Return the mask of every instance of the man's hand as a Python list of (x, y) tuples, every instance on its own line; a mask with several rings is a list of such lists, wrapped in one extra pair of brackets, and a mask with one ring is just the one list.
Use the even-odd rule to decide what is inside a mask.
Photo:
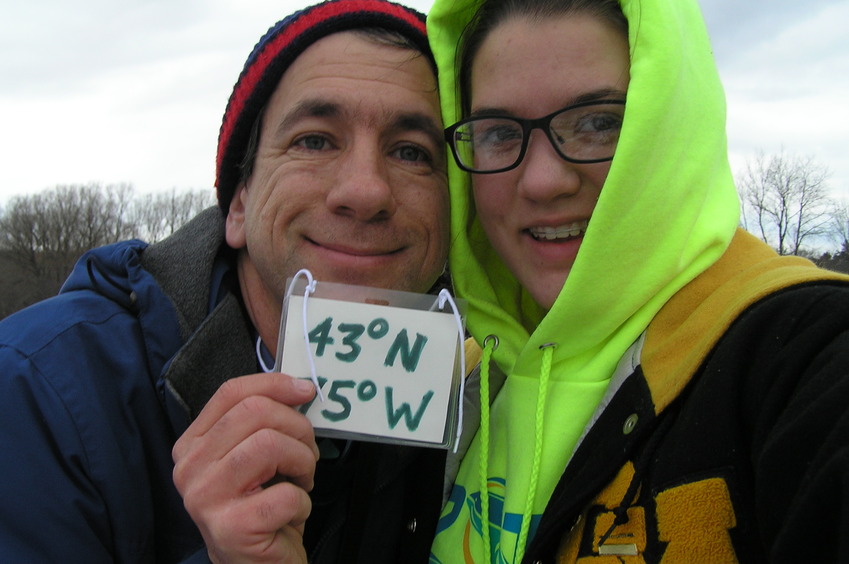
[(311, 503), (307, 492), (311, 490), (318, 453), (311, 423), (293, 408), (314, 398), (315, 389), (309, 381), (294, 379), (278, 373), (246, 375), (223, 384), (173, 448), (174, 482), (184, 501), (185, 507), (201, 531), (211, 559), (216, 563), (257, 562), (306, 563), (306, 556), (302, 541), (304, 524), (311, 510)]

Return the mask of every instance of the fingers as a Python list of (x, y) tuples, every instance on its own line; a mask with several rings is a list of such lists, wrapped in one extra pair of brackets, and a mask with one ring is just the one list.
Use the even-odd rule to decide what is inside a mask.
[(201, 531), (211, 558), (217, 562), (305, 562), (302, 538), (304, 523), (312, 507), (307, 492), (312, 489), (318, 451), (310, 422), (293, 407), (312, 399), (315, 392), (311, 383), (294, 380), (286, 375), (269, 373), (249, 375), (231, 380), (221, 387), (174, 446), (174, 482), (183, 499), (187, 510)]
[[(190, 427), (175, 447), (174, 459), (187, 458), (195, 458), (192, 463), (206, 463), (223, 458), (232, 452), (235, 457), (250, 456), (250, 452), (243, 452), (249, 445), (241, 445), (241, 449), (236, 448), (249, 439), (251, 443), (261, 443), (252, 448), (257, 456), (266, 455), (273, 452), (275, 448), (289, 450), (291, 446), (280, 442), (290, 439), (301, 443), (310, 449), (313, 458), (317, 458), (318, 452), (314, 439), (312, 424), (303, 415), (294, 409), (263, 396), (249, 396), (236, 404), (219, 418), (206, 432), (194, 436)], [(270, 433), (276, 433), (283, 436), (276, 438)]]
[[(242, 492), (252, 491), (278, 474), (308, 490), (312, 489), (312, 479), (318, 454), (311, 423), (303, 415), (291, 407), (273, 399), (283, 397), (292, 399), (290, 378), (278, 374), (275, 379), (269, 379), (264, 375), (254, 375), (223, 385), (196, 420), (176, 443), (173, 450), (175, 483), (181, 492), (195, 486), (212, 484)], [(207, 475), (203, 481), (196, 478), (200, 474)]]
[[(246, 418), (251, 420), (259, 418), (250, 417), (248, 412), (242, 415), (235, 414), (226, 418), (223, 426), (219, 425), (222, 419), (238, 405), (240, 410), (272, 413), (276, 412), (267, 405), (262, 405), (257, 398), (264, 398), (282, 406), (297, 406), (311, 400), (315, 394), (315, 389), (310, 381), (295, 379), (285, 375), (276, 373), (254, 374), (231, 379), (224, 383), (212, 397), (195, 420), (177, 441), (172, 452), (174, 459), (185, 457), (185, 448), (196, 439), (209, 433), (213, 426), (220, 426), (214, 433), (218, 438), (218, 444), (222, 445), (221, 449), (228, 450), (225, 445), (232, 445), (234, 436), (241, 432), (244, 438), (251, 430), (245, 427), (239, 429), (233, 428), (231, 421)], [(289, 419), (297, 426), (291, 430), (302, 438), (306, 438), (306, 432), (303, 427), (298, 428), (296, 421)], [(293, 409), (281, 409), (281, 419), (287, 413), (294, 413)], [(226, 429), (230, 429), (230, 433), (220, 434)], [(279, 417), (277, 422), (286, 425)], [(216, 454), (221, 455), (221, 450)]]
[(311, 510), (310, 497), (301, 489), (289, 483), (280, 483), (264, 490), (249, 499), (230, 504), (202, 529), (208, 550), (217, 554), (217, 559), (223, 561), (249, 561), (300, 562), (299, 557), (304, 554), (303, 535), (304, 524)]
[[(228, 491), (238, 495), (248, 495), (254, 493), (278, 475), (307, 491), (311, 491), (317, 457), (312, 449), (303, 442), (276, 431), (264, 428), (241, 441), (222, 457), (208, 457), (202, 448), (191, 451), (187, 457), (177, 462), (174, 473), (174, 482), (186, 498), (194, 497), (207, 498), (213, 496), (226, 496)], [(200, 492), (193, 488), (204, 488)]]
[(285, 405), (294, 406), (300, 405), (312, 399), (315, 394), (315, 389), (312, 383), (306, 380), (296, 379), (280, 373), (260, 373), (231, 379), (224, 383), (216, 392), (193, 423), (194, 431), (198, 434), (204, 433), (228, 411), (238, 403), (251, 396), (263, 396)]
[(249, 536), (255, 531), (277, 531), (289, 528), (301, 535), (306, 521), (311, 511), (311, 501), (308, 494), (301, 488), (287, 482), (280, 482), (258, 492), (248, 500), (235, 504), (227, 509), (226, 520), (221, 521), (227, 525), (216, 532), (218, 538), (225, 539), (229, 537)]

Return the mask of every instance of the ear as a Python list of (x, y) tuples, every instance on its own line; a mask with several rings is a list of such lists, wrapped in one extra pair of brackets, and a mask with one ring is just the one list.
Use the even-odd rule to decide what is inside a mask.
[(247, 191), (246, 190), (246, 183), (241, 183), (237, 188), (231, 200), (228, 214), (226, 218), (225, 227), (225, 235), (227, 244), (234, 249), (240, 249), (246, 246), (246, 233), (245, 228)]

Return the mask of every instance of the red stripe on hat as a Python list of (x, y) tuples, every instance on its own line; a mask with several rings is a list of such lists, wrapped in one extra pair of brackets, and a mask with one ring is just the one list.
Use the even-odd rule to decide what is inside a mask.
[(347, 2), (333, 2), (317, 6), (294, 21), (262, 48), (256, 59), (238, 83), (232, 97), (231, 104), (227, 111), (226, 120), (222, 127), (218, 146), (216, 182), (220, 174), (225, 151), (236, 123), (248, 99), (268, 67), (283, 49), (299, 36), (324, 21), (342, 15), (348, 15), (363, 12), (381, 13), (401, 20), (426, 35), (426, 24), (402, 6), (373, 0), (352, 0)]

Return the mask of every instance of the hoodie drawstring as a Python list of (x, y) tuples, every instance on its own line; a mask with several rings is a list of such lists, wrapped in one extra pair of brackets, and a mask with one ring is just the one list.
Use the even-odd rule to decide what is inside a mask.
[[(534, 443), (532, 466), (528, 487), (528, 494), (522, 518), (514, 559), (514, 563), (520, 563), (524, 557), (532, 516), (542, 457), (543, 435), (546, 400), (555, 344), (551, 343), (540, 346), (543, 355), (539, 380), (535, 416)], [(491, 356), (498, 343), (497, 338), (493, 337), (485, 339), (481, 365), (480, 395), (481, 415), (481, 434), (479, 467), (480, 477), (482, 536), (484, 545), (484, 563), (491, 564), (490, 522), (489, 517), (488, 467), (490, 440), (489, 367)]]
[(479, 389), (480, 393), (480, 403), (481, 417), (480, 432), (481, 437), (479, 457), (482, 535), (484, 546), (484, 564), (491, 564), (491, 553), (489, 515), (488, 472), (489, 446), (490, 446), (489, 431), (490, 426), (489, 369), (492, 354), (498, 344), (498, 337), (490, 336), (485, 339), (481, 362), (481, 372)]

